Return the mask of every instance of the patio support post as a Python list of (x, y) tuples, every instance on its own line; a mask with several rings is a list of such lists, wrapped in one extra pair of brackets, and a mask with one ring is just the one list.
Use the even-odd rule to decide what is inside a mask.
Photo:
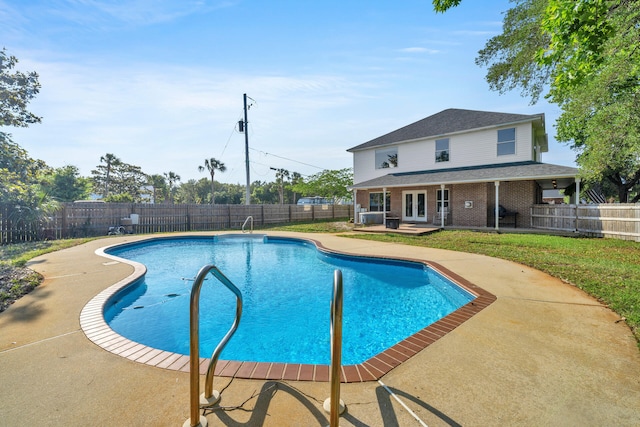
[(386, 226), (386, 213), (387, 209), (386, 202), (386, 187), (383, 187), (383, 225)]
[(359, 213), (357, 207), (357, 189), (354, 189), (353, 192), (353, 199), (354, 219), (354, 225), (359, 223)]
[(579, 220), (579, 213), (578, 213), (580, 201), (580, 187), (581, 179), (578, 177), (575, 178), (576, 188), (575, 196), (576, 208), (575, 231), (578, 232), (579, 230), (578, 222)]
[(441, 204), (440, 208), (441, 220), (440, 224), (443, 229), (445, 226), (445, 214), (444, 203), (445, 185), (443, 184), (440, 185), (441, 191)]
[(495, 186), (495, 204), (494, 209), (495, 225), (495, 229), (498, 230), (499, 228), (499, 188), (500, 184), (499, 180), (494, 182)]

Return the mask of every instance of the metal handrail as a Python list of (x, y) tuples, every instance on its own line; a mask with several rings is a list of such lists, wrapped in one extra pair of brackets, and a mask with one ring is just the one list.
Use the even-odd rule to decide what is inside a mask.
[(245, 230), (246, 223), (250, 221), (251, 228), (248, 232), (251, 233), (253, 232), (253, 218), (252, 216), (248, 216), (245, 220), (242, 226), (242, 233), (248, 233)]
[(342, 341), (342, 324), (343, 302), (343, 283), (341, 270), (337, 269), (334, 272), (334, 283), (332, 300), (331, 305), (331, 355), (330, 378), (330, 397), (326, 399), (323, 406), (326, 411), (330, 413), (330, 427), (338, 427), (340, 414), (346, 409), (344, 402), (340, 398), (340, 381)]
[[(190, 360), (189, 364), (190, 374), (190, 418), (185, 422), (183, 427), (207, 427), (207, 421), (205, 417), (199, 415), (200, 406), (209, 406), (215, 404), (220, 398), (220, 393), (213, 389), (213, 380), (216, 364), (219, 356), (227, 343), (238, 327), (242, 311), (242, 295), (239, 289), (214, 265), (207, 265), (202, 267), (195, 279), (191, 292), (190, 311)], [(236, 312), (234, 323), (215, 349), (213, 353), (207, 370), (204, 393), (200, 396), (199, 387), (200, 383), (199, 378), (199, 301), (201, 287), (206, 276), (209, 272), (236, 295)]]

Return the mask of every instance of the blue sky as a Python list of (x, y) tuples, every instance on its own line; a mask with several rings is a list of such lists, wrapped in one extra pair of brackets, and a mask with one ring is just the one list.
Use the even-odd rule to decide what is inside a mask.
[(556, 143), (553, 124), (560, 110), (544, 101), (532, 106), (517, 91), (503, 95), (491, 91), (484, 80), (485, 70), (475, 65), (474, 58), (490, 37), (501, 32), (502, 13), (511, 6), (508, 0), (485, 1), (467, 0), (446, 14), (434, 14), (430, 0), (381, 1), (183, 0), (0, 0), (0, 46), (19, 59), (18, 70), (39, 72), (42, 90), (30, 105), (32, 112), (43, 117), (43, 122), (24, 129), (3, 129), (13, 134), (14, 141), (53, 167), (75, 164), (86, 177), (99, 163), (100, 156), (111, 153), (151, 174), (173, 171), (185, 180), (207, 177), (196, 169), (212, 156), (226, 164), (228, 172), (215, 174), (218, 181), (245, 184), (244, 135), (237, 132), (237, 122), (242, 118), (243, 93), (255, 100), (249, 111), (250, 180), (274, 181), (272, 168), (283, 168), (306, 175), (352, 166), (352, 155), (345, 150), (447, 108), (459, 108), (527, 114), (546, 113), (551, 150), (542, 157), (546, 163), (574, 166), (574, 153), (565, 145)]

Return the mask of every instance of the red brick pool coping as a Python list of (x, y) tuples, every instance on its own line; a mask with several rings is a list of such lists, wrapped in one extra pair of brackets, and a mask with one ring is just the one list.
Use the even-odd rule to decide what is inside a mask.
[[(417, 262), (427, 265), (448, 278), (475, 296), (476, 298), (457, 310), (364, 362), (356, 365), (342, 365), (341, 370), (341, 382), (356, 382), (375, 381), (465, 322), (495, 301), (495, 296), (453, 272), (436, 263), (417, 259), (392, 258)], [(125, 279), (105, 289), (86, 304), (80, 315), (80, 325), (88, 339), (105, 350), (133, 361), (160, 368), (185, 372), (189, 372), (189, 356), (156, 349), (130, 340), (118, 334), (110, 328), (104, 319), (103, 311), (106, 303), (117, 292), (134, 282), (146, 272), (146, 268), (141, 264), (108, 255), (104, 251), (106, 247), (95, 251), (98, 255), (131, 264), (134, 268), (134, 273)], [(329, 365), (321, 365), (233, 361), (219, 360), (214, 371), (216, 376), (263, 380), (315, 381), (322, 382), (329, 381)], [(342, 255), (355, 255), (326, 249), (320, 242), (310, 239), (295, 239), (313, 242), (320, 250)], [(200, 358), (200, 374), (206, 374), (210, 359)], [(366, 258), (375, 258), (390, 259), (389, 257), (378, 257), (366, 255)]]

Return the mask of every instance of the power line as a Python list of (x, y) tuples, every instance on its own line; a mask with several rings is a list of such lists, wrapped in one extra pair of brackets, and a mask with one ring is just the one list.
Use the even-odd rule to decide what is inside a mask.
[[(234, 124), (233, 128), (222, 151), (223, 152), (220, 155), (221, 160), (227, 148), (230, 141), (230, 140), (236, 131), (236, 124)], [(240, 116), (239, 118), (241, 121), (242, 117), (242, 113), (240, 113)]]
[(322, 170), (325, 170), (325, 168), (317, 166), (302, 162), (285, 157), (266, 152), (252, 148), (248, 148), (251, 150), (261, 153), (265, 155), (269, 155), (275, 157), (289, 161), (307, 166), (315, 168)]

